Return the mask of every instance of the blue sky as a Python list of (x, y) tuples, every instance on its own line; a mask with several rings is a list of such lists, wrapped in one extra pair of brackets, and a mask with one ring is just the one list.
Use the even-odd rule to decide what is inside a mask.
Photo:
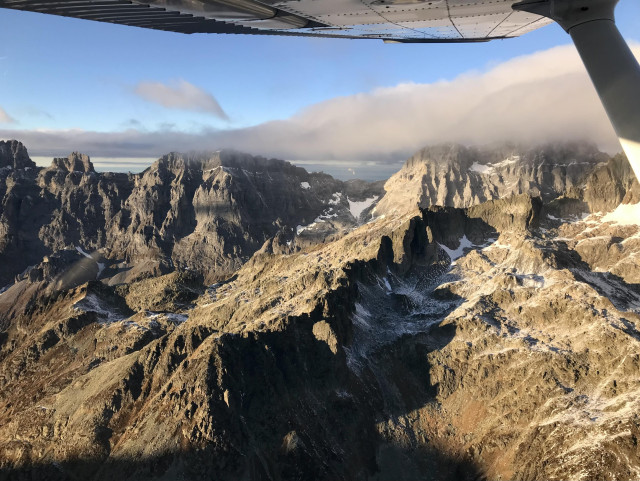
[[(384, 44), (375, 40), (344, 40), (215, 35), (184, 35), (25, 12), (0, 10), (0, 107), (14, 122), (0, 124), (3, 137), (15, 132), (18, 138), (26, 132), (75, 130), (94, 134), (133, 131), (146, 134), (168, 132), (193, 135), (194, 148), (199, 150), (198, 135), (244, 129), (278, 120), (288, 121), (307, 109), (341, 98), (353, 98), (400, 85), (432, 85), (466, 76), (480, 75), (516, 58), (570, 43), (569, 37), (556, 25), (548, 26), (518, 38), (481, 44), (419, 45)], [(181, 82), (193, 86), (216, 100), (228, 119), (223, 119), (211, 111), (182, 110), (154, 103), (140, 93), (140, 85), (175, 86)], [(640, 32), (640, 1), (622, 0), (617, 11), (618, 25), (626, 39), (635, 40)], [(68, 137), (51, 142), (51, 155), (58, 155), (58, 150), (75, 149)], [(130, 157), (154, 157), (160, 153), (151, 147), (145, 151), (137, 148)], [(102, 157), (129, 157), (124, 149), (118, 152), (87, 152)], [(46, 145), (31, 146), (36, 155), (47, 156)], [(341, 154), (337, 151), (326, 155), (336, 160)], [(344, 157), (354, 160), (358, 153), (352, 152)], [(293, 152), (288, 156), (294, 160), (297, 154)]]
[[(121, 128), (132, 118), (150, 128), (173, 122), (180, 128), (189, 129), (198, 124), (217, 122), (208, 116), (168, 111), (137, 98), (133, 93), (134, 86), (141, 81), (166, 81), (181, 78), (212, 93), (231, 118), (231, 125), (237, 127), (255, 124), (276, 118), (287, 118), (303, 107), (327, 99), (356, 93), (409, 81), (421, 83), (450, 78), (472, 69), (481, 69), (512, 57), (568, 42), (568, 37), (559, 27), (551, 26), (519, 38), (482, 44), (454, 45), (395, 45), (373, 40), (347, 40), (211, 35), (184, 35), (3, 9), (0, 19), (0, 42), (2, 107), (19, 120), (22, 128), (80, 128), (105, 131)], [(223, 128), (226, 123), (214, 123)]]

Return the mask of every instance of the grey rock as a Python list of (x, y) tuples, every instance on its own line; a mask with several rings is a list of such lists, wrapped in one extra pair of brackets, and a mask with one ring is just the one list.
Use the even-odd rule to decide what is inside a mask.
[(66, 158), (54, 158), (50, 170), (63, 170), (69, 172), (91, 173), (96, 171), (95, 170), (90, 160), (89, 156), (80, 153), (74, 152)]
[(493, 145), (480, 148), (471, 148), (453, 144), (445, 144), (426, 148), (418, 152), (407, 161), (399, 172), (390, 178), (385, 185), (385, 195), (375, 208), (376, 215), (399, 213), (435, 205), (454, 207), (467, 207), (491, 200), (507, 197), (511, 195), (528, 194), (548, 202), (561, 196), (569, 196), (582, 190), (589, 174), (609, 158), (593, 145), (585, 143), (554, 143), (534, 147), (512, 144)]
[(15, 140), (8, 141), (0, 141), (0, 169), (5, 169), (9, 168), (14, 169), (35, 169), (36, 165), (30, 158), (26, 149), (23, 144)]
[[(35, 168), (22, 144), (15, 142), (0, 144), (0, 160), (5, 167), (0, 173), (0, 259), (6, 267), (0, 272), (0, 284), (4, 285), (29, 265), (36, 264), (44, 256), (63, 249), (81, 248), (89, 252), (99, 251), (110, 267), (100, 279), (109, 284), (128, 282), (167, 273), (177, 268), (197, 270), (210, 283), (230, 276), (270, 239), (283, 229), (296, 232), (297, 227), (304, 226), (304, 237), (297, 244), (306, 245), (341, 236), (358, 222), (349, 212), (348, 196), (356, 200), (381, 192), (381, 185), (357, 182), (344, 183), (324, 174), (312, 174), (281, 160), (256, 157), (232, 151), (209, 153), (170, 154), (163, 157), (142, 173), (135, 175), (96, 172), (88, 156), (73, 152), (68, 158), (56, 158), (48, 169)], [(13, 169), (14, 166), (31, 166), (28, 171)]]
[[(619, 154), (612, 158), (605, 164), (598, 166), (588, 177), (584, 191), (584, 200), (588, 204), (590, 212), (609, 212), (616, 208), (623, 200), (629, 191), (633, 191), (637, 192), (640, 188), (627, 159), (623, 154)], [(627, 203), (632, 203), (630, 198)]]

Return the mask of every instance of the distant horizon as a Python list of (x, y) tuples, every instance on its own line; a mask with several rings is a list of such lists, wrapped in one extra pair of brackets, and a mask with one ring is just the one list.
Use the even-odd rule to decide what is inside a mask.
[[(285, 159), (280, 159), (302, 168), (311, 173), (322, 173), (327, 174), (341, 181), (360, 180), (371, 182), (386, 180), (401, 168), (406, 160), (387, 164), (377, 169), (370, 169), (365, 163), (329, 161), (325, 163), (321, 161), (300, 161)], [(128, 173), (137, 174), (141, 173), (161, 158), (111, 158), (93, 157), (89, 154), (90, 159), (96, 171), (101, 172)], [(61, 156), (30, 156), (37, 166), (45, 168), (50, 166), (55, 158)]]
[[(160, 156), (144, 158), (126, 157), (121, 158), (92, 156), (90, 153), (75, 149), (64, 155), (29, 155), (38, 167), (48, 168), (52, 163), (54, 158), (59, 157), (65, 158), (73, 152), (88, 155), (94, 167), (97, 172), (107, 172), (140, 174), (165, 155), (174, 152), (185, 154), (191, 152), (213, 153), (222, 150), (234, 150), (258, 157), (277, 158), (303, 168), (310, 173), (325, 173), (341, 181), (360, 180), (371, 182), (386, 180), (401, 169), (405, 162), (421, 150), (428, 147), (445, 144), (459, 144), (469, 148), (489, 148), (493, 145), (509, 144), (511, 143), (524, 145), (530, 147), (540, 146), (551, 143), (579, 143), (592, 144), (601, 152), (611, 157), (623, 153), (621, 148), (618, 152), (607, 152), (595, 143), (587, 139), (567, 139), (563, 140), (532, 142), (513, 142), (508, 140), (496, 141), (482, 145), (466, 144), (459, 142), (437, 142), (422, 146), (401, 160), (396, 160), (383, 163), (374, 163), (370, 161), (310, 160), (303, 160), (285, 159), (256, 153), (244, 152), (238, 149), (187, 150), (183, 152), (175, 150), (166, 152)], [(8, 141), (15, 140), (21, 143), (29, 150), (29, 145), (18, 139), (0, 139), (0, 141)]]

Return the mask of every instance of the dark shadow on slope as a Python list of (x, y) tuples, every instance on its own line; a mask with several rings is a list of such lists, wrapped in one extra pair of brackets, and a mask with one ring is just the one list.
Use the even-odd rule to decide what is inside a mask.
[(470, 217), (465, 210), (449, 207), (443, 207), (435, 206), (423, 211), (423, 218), (426, 224), (430, 227), (435, 241), (445, 245), (450, 248), (455, 249), (459, 246), (461, 238), (465, 235), (474, 245), (480, 245), (490, 238), (496, 239), (499, 234), (496, 228), (487, 223), (483, 219)]
[(570, 249), (566, 243), (561, 241), (557, 243), (560, 247), (556, 256), (560, 267), (570, 269), (578, 280), (588, 284), (602, 296), (610, 300), (615, 308), (621, 311), (631, 311), (638, 312), (640, 309), (640, 284), (627, 283), (623, 278), (610, 272), (601, 272), (593, 271), (590, 266), (581, 256), (577, 251)]
[[(178, 456), (171, 454), (139, 460), (110, 460), (108, 472), (102, 468), (100, 477), (77, 477), (68, 471), (90, 473), (96, 470), (101, 464), (99, 460), (79, 460), (72, 462), (36, 465), (22, 469), (8, 470), (0, 468), (0, 481), (63, 481), (123, 479), (140, 481), (160, 479), (217, 480), (269, 481), (317, 480), (350, 479), (325, 477), (313, 478), (307, 477), (307, 470), (304, 465), (307, 460), (304, 455), (293, 453), (284, 453), (278, 463), (282, 468), (281, 473), (274, 476), (273, 469), (260, 453), (255, 452), (246, 458), (246, 470), (236, 476), (221, 475), (209, 477), (200, 475), (208, 463), (203, 462), (204, 458), (215, 456), (215, 453), (200, 449), (197, 453), (180, 453), (180, 457), (188, 467), (178, 478), (171, 477)], [(414, 462), (416, 453), (404, 451), (396, 446), (385, 446), (378, 452), (383, 465), (379, 472), (370, 476), (364, 474), (355, 479), (377, 481), (481, 481), (486, 479), (481, 470), (472, 462), (448, 456), (436, 450), (424, 449), (420, 454), (426, 461)]]
[[(137, 374), (135, 390), (126, 381), (116, 396), (107, 385), (103, 394), (110, 400), (103, 417), (85, 433), (91, 440), (84, 449), (97, 455), (79, 456), (70, 438), (48, 441), (67, 454), (60, 463), (30, 462), (42, 455), (30, 447), (42, 434), (5, 444), (0, 459), (0, 480), (101, 480), (137, 481), (164, 479), (212, 480), (411, 480), (446, 481), (483, 479), (483, 470), (451, 439), (446, 447), (439, 447), (440, 435), (431, 432), (417, 431), (407, 445), (401, 436), (387, 436), (383, 424), (407, 417), (417, 409), (436, 405), (439, 386), (430, 380), (431, 354), (447, 345), (457, 333), (455, 324), (440, 325), (439, 320), (463, 300), (452, 293), (444, 297), (427, 292), (425, 303), (416, 302), (412, 291), (433, 290), (443, 274), (439, 258), (430, 258), (434, 251), (415, 241), (420, 228), (426, 240), (426, 225), (417, 221), (410, 225), (414, 234), (383, 238), (379, 258), (351, 266), (345, 283), (319, 297), (317, 307), (310, 313), (284, 319), (268, 331), (248, 330), (239, 335), (219, 333), (212, 329), (196, 333), (199, 326), (186, 324), (139, 351), (136, 363), (145, 369)], [(403, 331), (366, 351), (361, 367), (354, 363), (354, 350), (361, 341), (353, 326), (359, 303), (384, 295), (380, 305), (392, 310), (403, 309), (408, 318)], [(136, 441), (128, 427), (150, 423), (156, 432), (176, 447), (153, 457), (120, 458), (121, 446), (135, 447), (128, 452), (143, 452), (147, 438)], [(386, 296), (379, 276), (394, 272), (390, 284), (397, 289), (394, 296)], [(433, 278), (422, 279), (418, 276), (436, 265)], [(442, 308), (437, 314), (426, 310), (432, 300)], [(402, 248), (412, 267), (400, 261)], [(385, 328), (394, 326), (394, 318), (388, 317)], [(229, 312), (213, 312), (211, 316), (228, 316)], [(95, 369), (108, 369), (107, 363)]]
[[(163, 479), (198, 481), (211, 480), (230, 481), (234, 480), (251, 481), (291, 481), (355, 479), (365, 481), (483, 481), (487, 479), (480, 468), (472, 461), (452, 457), (433, 448), (424, 448), (417, 452), (405, 450), (395, 445), (382, 445), (377, 454), (380, 470), (373, 474), (360, 473), (355, 477), (313, 477), (308, 465), (309, 457), (299, 451), (306, 446), (301, 439), (292, 435), (283, 441), (279, 454), (275, 462), (266, 459), (263, 453), (257, 450), (248, 455), (238, 454), (243, 459), (244, 469), (236, 473), (224, 473), (226, 461), (216, 457), (218, 453), (208, 449), (166, 454), (140, 459), (110, 459), (106, 465), (101, 459), (84, 459), (46, 464), (34, 464), (17, 469), (0, 468), (0, 481), (83, 481), (114, 480), (147, 481)], [(183, 470), (179, 472), (174, 469), (180, 464)]]
[[(480, 219), (470, 219), (458, 209), (459, 217), (453, 222), (444, 222), (446, 216), (427, 216), (427, 222), (415, 223), (416, 228), (426, 229), (433, 249), (415, 243), (417, 235), (382, 239), (378, 260), (358, 275), (358, 295), (353, 314), (353, 340), (345, 349), (350, 367), (366, 388), (368, 398), (374, 400), (380, 440), (376, 450), (377, 471), (371, 479), (381, 480), (442, 479), (484, 479), (483, 471), (453, 438), (446, 439), (419, 426), (408, 427), (417, 411), (432, 412), (438, 409), (437, 393), (451, 389), (431, 378), (432, 354), (447, 346), (456, 334), (456, 323), (441, 324), (442, 319), (466, 300), (447, 289), (438, 289), (443, 283), (457, 280), (449, 271), (450, 260), (447, 254), (436, 246), (436, 242), (452, 245), (465, 235), (481, 245), (496, 234), (496, 230)], [(412, 260), (409, 270), (402, 260), (407, 258)], [(404, 256), (398, 256), (400, 243), (404, 248)], [(452, 377), (445, 382), (455, 382)]]
[[(168, 394), (163, 400), (151, 395), (147, 399), (152, 413), (171, 418), (171, 423), (158, 424), (158, 431), (177, 431), (181, 446), (153, 457), (121, 458), (108, 452), (111, 440), (122, 436), (125, 427), (110, 423), (99, 428), (100, 444), (106, 449), (101, 457), (74, 457), (58, 463), (29, 462), (32, 455), (27, 442), (15, 440), (0, 452), (0, 480), (33, 481), (119, 480), (140, 481), (158, 479), (279, 481), (298, 480), (409, 480), (446, 481), (483, 479), (481, 469), (463, 456), (452, 455), (431, 445), (417, 445), (409, 450), (381, 438), (376, 426), (388, 407), (379, 384), (368, 382), (368, 375), (360, 376), (347, 367), (344, 352), (333, 352), (314, 326), (327, 321), (339, 331), (340, 316), (320, 308), (299, 318), (280, 331), (252, 332), (244, 336), (225, 336), (215, 341), (210, 334), (192, 347), (210, 352), (206, 368), (185, 384), (183, 367), (187, 369), (184, 338), (192, 335), (186, 332), (166, 340), (167, 366), (156, 365), (154, 374), (166, 370), (170, 376), (163, 382)], [(456, 330), (445, 328), (412, 345), (404, 344), (396, 354), (389, 353), (395, 363), (412, 363), (398, 374), (429, 369), (424, 363), (430, 350), (449, 342)], [(433, 401), (433, 391), (426, 387), (413, 393), (417, 406)], [(196, 385), (207, 390), (206, 402), (196, 405), (190, 395)], [(145, 392), (144, 383), (151, 375), (139, 372), (135, 392), (138, 397)], [(346, 287), (331, 300), (339, 306), (352, 291)], [(407, 385), (421, 382), (419, 373), (415, 372), (415, 378), (406, 380)], [(8, 459), (23, 467), (6, 468)]]
[[(38, 454), (30, 450), (29, 441), (15, 440), (4, 445), (0, 457), (0, 480), (49, 481), (103, 480), (136, 481), (159, 479), (278, 481), (299, 480), (411, 480), (446, 481), (483, 479), (481, 469), (465, 456), (443, 450), (427, 443), (418, 443), (409, 448), (382, 438), (377, 426), (381, 419), (406, 414), (412, 409), (434, 402), (434, 391), (428, 380), (428, 353), (449, 343), (456, 331), (452, 325), (397, 341), (397, 348), (385, 349), (375, 363), (390, 364), (384, 378), (394, 374), (403, 385), (390, 387), (389, 393), (374, 371), (368, 368), (360, 375), (349, 367), (346, 351), (339, 345), (350, 342), (350, 312), (357, 297), (356, 277), (371, 275), (370, 266), (359, 266), (352, 274), (352, 282), (328, 293), (310, 314), (291, 318), (278, 329), (264, 332), (252, 331), (242, 335), (226, 335), (216, 338), (214, 330), (203, 335), (189, 347), (188, 340), (194, 337), (194, 326), (188, 326), (160, 340), (164, 348), (160, 358), (152, 347), (148, 357), (156, 363), (151, 371), (137, 373), (132, 404), (126, 405), (128, 386), (118, 397), (118, 405), (109, 408), (110, 416), (88, 436), (96, 436), (96, 456), (73, 456), (74, 447), (66, 441), (54, 441), (69, 452), (67, 459), (58, 463), (32, 461)], [(136, 419), (136, 407), (144, 400), (149, 416), (157, 416), (157, 432), (168, 432), (176, 442), (176, 449), (151, 457), (120, 458), (116, 452), (110, 455), (114, 440), (126, 438), (128, 422), (122, 424), (116, 419)], [(187, 355), (196, 349), (206, 353), (204, 366)], [(201, 389), (207, 389), (205, 398), (195, 396)], [(333, 337), (341, 342), (337, 347), (331, 342)], [(140, 357), (140, 367), (149, 363)], [(19, 467), (6, 467), (10, 462)]]
[(622, 318), (621, 317), (621, 321), (624, 327), (620, 328), (616, 326), (613, 326), (621, 330), (628, 335), (632, 337), (638, 341), (640, 341), (640, 332), (633, 323), (626, 319)]
[(380, 471), (371, 477), (371, 481), (419, 481), (485, 481), (487, 478), (480, 466), (467, 456), (453, 456), (435, 448), (425, 445), (413, 450), (400, 447), (396, 444), (383, 444), (378, 448), (377, 457)]

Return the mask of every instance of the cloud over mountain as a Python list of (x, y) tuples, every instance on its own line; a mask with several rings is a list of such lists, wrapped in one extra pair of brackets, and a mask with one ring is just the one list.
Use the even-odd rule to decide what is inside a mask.
[[(573, 46), (562, 46), (509, 60), (482, 72), (470, 72), (454, 79), (427, 84), (407, 83), (355, 95), (336, 98), (313, 105), (285, 120), (272, 121), (246, 128), (222, 130), (209, 128), (191, 132), (181, 132), (168, 128), (161, 131), (150, 132), (133, 128), (119, 132), (105, 133), (74, 130), (62, 131), (30, 131), (0, 130), (0, 138), (19, 138), (29, 145), (33, 155), (65, 155), (76, 149), (100, 157), (154, 157), (172, 151), (230, 148), (293, 160), (350, 160), (381, 162), (402, 160), (424, 145), (447, 141), (455, 141), (470, 144), (484, 144), (503, 140), (531, 142), (561, 139), (586, 138), (597, 143), (602, 149), (612, 152), (621, 150), (609, 121)], [(170, 86), (154, 83), (139, 84), (138, 95), (171, 108), (206, 108), (220, 116), (224, 115), (214, 98), (183, 80)]]

